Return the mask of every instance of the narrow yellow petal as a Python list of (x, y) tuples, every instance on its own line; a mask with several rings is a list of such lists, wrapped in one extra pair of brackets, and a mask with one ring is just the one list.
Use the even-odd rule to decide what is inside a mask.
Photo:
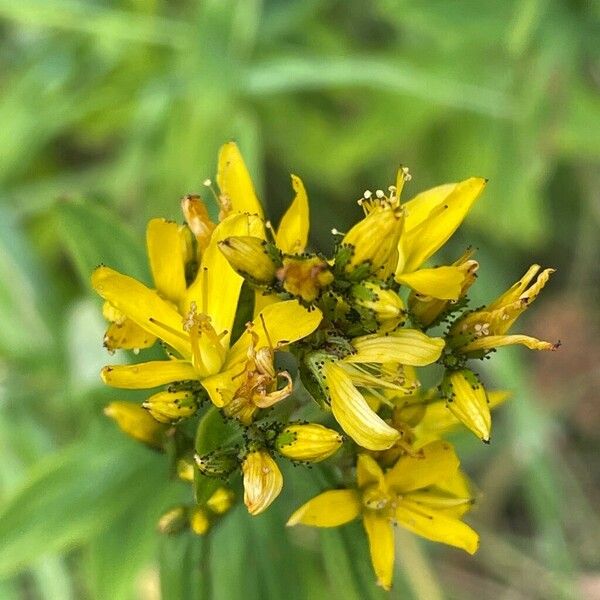
[[(255, 235), (260, 226), (258, 218), (240, 214), (233, 214), (224, 220), (215, 228), (208, 246), (202, 257), (202, 262), (196, 278), (188, 290), (186, 298), (186, 312), (194, 301), (199, 313), (208, 314), (211, 318), (211, 323), (219, 335), (225, 331), (230, 335), (234, 320), (243, 278), (235, 272), (219, 248), (219, 242), (233, 236), (250, 235)], [(224, 342), (225, 346), (230, 337), (226, 336)]]
[(120, 349), (133, 350), (151, 347), (156, 341), (156, 336), (151, 334), (145, 329), (141, 327), (129, 318), (124, 318), (118, 322), (114, 322), (109, 325), (104, 337), (104, 346), (110, 351)]
[(376, 511), (369, 510), (364, 512), (363, 517), (363, 523), (367, 534), (372, 564), (377, 578), (377, 583), (386, 590), (390, 589), (393, 577), (394, 555), (394, 535), (393, 526), (391, 522)]
[(359, 454), (358, 457), (356, 470), (357, 484), (359, 488), (363, 488), (369, 485), (374, 484), (381, 488), (385, 487), (385, 481), (382, 469), (372, 456), (365, 454)]
[(429, 490), (427, 491), (420, 491), (412, 492), (407, 498), (419, 505), (424, 507), (454, 518), (459, 518), (469, 511), (473, 504), (472, 498), (468, 496), (461, 497), (446, 493), (440, 490)]
[[(518, 300), (536, 275), (541, 270), (541, 265), (533, 264), (527, 271), (522, 278), (510, 287), (507, 291), (502, 294), (493, 302), (486, 307), (486, 311), (492, 311)], [(545, 271), (553, 271), (548, 269)]]
[(279, 495), (283, 486), (283, 477), (276, 463), (267, 451), (263, 450), (249, 452), (242, 464), (242, 468), (244, 491), (244, 502), (250, 514), (254, 516), (259, 514), (266, 510)]
[[(274, 349), (290, 344), (307, 336), (317, 328), (322, 319), (322, 314), (318, 308), (309, 309), (305, 308), (296, 300), (288, 300), (267, 305), (253, 321), (252, 329), (259, 338), (255, 348), (268, 347), (271, 343)], [(232, 347), (226, 361), (226, 368), (245, 360), (248, 347), (252, 342), (252, 337), (249, 332), (245, 332)]]
[(448, 516), (439, 511), (406, 499), (398, 499), (398, 505), (396, 509), (396, 519), (398, 524), (418, 535), (433, 541), (455, 546), (473, 554), (477, 551), (479, 543), (479, 536), (471, 527), (459, 520)]
[(410, 329), (404, 329), (385, 335), (368, 335), (356, 338), (352, 342), (357, 352), (343, 359), (351, 363), (383, 363), (396, 362), (407, 365), (416, 366), (423, 366), (433, 363), (439, 358), (444, 347), (444, 340), (440, 338), (432, 338), (418, 330)]
[(292, 203), (282, 218), (276, 236), (276, 244), (284, 253), (291, 254), (298, 254), (303, 252), (307, 244), (309, 229), (309, 205), (306, 191), (300, 178), (292, 174), (292, 185), (296, 195)]
[(161, 339), (186, 358), (191, 357), (191, 349), (189, 338), (183, 329), (182, 318), (180, 314), (166, 302), (155, 292), (133, 278), (121, 274), (107, 267), (99, 267), (92, 273), (92, 284), (97, 293), (133, 321), (151, 334)]
[(232, 213), (244, 213), (255, 214), (261, 217), (263, 216), (262, 208), (257, 196), (249, 173), (238, 147), (235, 142), (230, 142), (223, 145), (220, 150), (218, 160), (217, 182), (222, 196), (221, 201), (225, 210), (223, 210), (225, 216)]
[(484, 336), (476, 339), (465, 346), (458, 348), (461, 353), (471, 352), (481, 350), (487, 350), (509, 345), (523, 345), (532, 350), (556, 350), (559, 344), (539, 340), (530, 336), (514, 334), (516, 335), (496, 335)]
[(317, 527), (335, 527), (343, 525), (353, 520), (360, 514), (361, 506), (357, 491), (343, 489), (327, 491), (311, 499), (293, 513), (287, 522), (287, 526), (293, 526), (300, 524)]
[(419, 453), (412, 456), (408, 455), (402, 456), (386, 474), (386, 483), (393, 489), (400, 493), (404, 493), (427, 487), (452, 476), (457, 470), (459, 466), (459, 461), (451, 444), (445, 441), (434, 441), (422, 448)]
[(325, 364), (324, 370), (331, 400), (331, 407), (334, 416), (344, 431), (362, 447), (372, 450), (384, 450), (392, 446), (399, 437), (398, 431), (386, 424), (369, 406), (365, 399), (352, 383), (349, 377), (341, 367), (333, 363)]
[(471, 370), (463, 369), (447, 373), (442, 384), (442, 389), (448, 401), (448, 408), (462, 423), (484, 442), (488, 442), (490, 438), (491, 424), (491, 415), (486, 392), (484, 387)]
[(422, 269), (409, 273), (396, 273), (395, 280), (399, 283), (405, 285), (413, 289), (420, 294), (443, 300), (457, 300), (461, 292), (465, 274), (464, 270), (455, 266), (444, 266), (436, 268), (428, 268)]
[[(408, 213), (406, 229), (399, 243), (399, 260), (397, 272), (413, 272), (439, 249), (452, 235), (460, 225), (473, 204), (485, 187), (486, 180), (474, 177), (456, 184), (450, 193), (445, 198), (440, 194), (435, 195), (438, 201), (429, 212), (425, 218), (421, 219), (422, 214), (416, 219), (421, 221), (415, 226), (410, 221), (410, 203), (404, 205)], [(423, 201), (421, 209), (431, 204)]]
[(125, 389), (147, 389), (178, 381), (192, 380), (197, 378), (195, 370), (190, 362), (177, 360), (155, 361), (130, 365), (113, 365), (104, 367), (101, 372), (101, 377), (104, 383), (110, 386)]
[(178, 224), (164, 219), (157, 218), (149, 221), (146, 233), (147, 250), (151, 269), (156, 289), (160, 295), (173, 303), (177, 304), (183, 299), (186, 290), (185, 267), (185, 247), (180, 233)]

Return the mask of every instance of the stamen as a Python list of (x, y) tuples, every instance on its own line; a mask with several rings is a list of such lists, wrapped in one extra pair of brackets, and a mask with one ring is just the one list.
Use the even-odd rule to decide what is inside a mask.
[(335, 235), (345, 236), (346, 234), (342, 232), (341, 232), (335, 228), (332, 228), (331, 231), (332, 234)]
[(265, 320), (263, 315), (262, 313), (260, 314), (260, 318), (268, 343), (268, 345), (271, 351), (275, 350), (274, 349), (272, 342), (267, 329)]
[(189, 341), (189, 337), (182, 332), (175, 329), (157, 320), (150, 316), (149, 321), (154, 324), (155, 324), (163, 329), (176, 336), (186, 341)]
[(365, 190), (364, 194), (363, 192), (363, 197), (368, 200), (369, 199), (371, 198), (373, 194), (372, 193), (370, 190)]
[(383, 190), (378, 189), (375, 193), (377, 198), (380, 199), (384, 198), (385, 196), (385, 192), (384, 194)]
[(206, 315), (208, 311), (208, 268), (203, 266), (202, 281), (202, 301), (201, 312)]

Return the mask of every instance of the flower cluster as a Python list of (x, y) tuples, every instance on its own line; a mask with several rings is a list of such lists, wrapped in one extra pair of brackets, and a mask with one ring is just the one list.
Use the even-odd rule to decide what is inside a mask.
[[(474, 503), (471, 487), (445, 434), (462, 424), (487, 443), (491, 435), (491, 409), (504, 401), (508, 393), (486, 389), (469, 362), (486, 357), (498, 347), (516, 343), (538, 350), (554, 349), (557, 345), (508, 331), (521, 313), (533, 302), (553, 271), (533, 265), (519, 281), (487, 306), (469, 311), (466, 298), (479, 266), (470, 248), (450, 266), (424, 266), (455, 232), (487, 183), (478, 177), (430, 189), (403, 203), (401, 194), (411, 175), (401, 167), (395, 183), (385, 191), (366, 192), (358, 202), (365, 214), (345, 235), (333, 230), (337, 243), (332, 257), (308, 250), (309, 204), (301, 179), (291, 176), (295, 196), (276, 229), (266, 220), (247, 169), (235, 143), (227, 143), (219, 153), (217, 190), (206, 180), (218, 206), (218, 219), (213, 219), (200, 196), (186, 196), (182, 201), (184, 224), (153, 218), (147, 227), (147, 251), (154, 282), (151, 287), (103, 265), (92, 274), (92, 286), (105, 301), (103, 311), (109, 323), (104, 342), (108, 350), (127, 349), (138, 351), (161, 342), (165, 359), (104, 367), (102, 381), (115, 388), (153, 390), (143, 403), (112, 402), (105, 411), (128, 435), (167, 454), (177, 477), (192, 484), (191, 504), (172, 508), (160, 519), (159, 528), (169, 534), (187, 527), (201, 536), (231, 508), (238, 486), (250, 515), (262, 514), (276, 499), (284, 486), (278, 461), (289, 460), (301, 465), (323, 461), (339, 485), (309, 500), (291, 515), (287, 526), (335, 527), (361, 517), (368, 539), (373, 567), (380, 586), (391, 587), (394, 558), (394, 524), (427, 538), (474, 553), (478, 545), (478, 534), (461, 519)], [(418, 370), (436, 363), (443, 372), (438, 386), (423, 390)]]

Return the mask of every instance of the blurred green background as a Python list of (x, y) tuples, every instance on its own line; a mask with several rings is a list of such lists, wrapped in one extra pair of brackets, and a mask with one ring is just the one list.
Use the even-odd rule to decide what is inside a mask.
[(481, 551), (473, 558), (401, 535), (394, 598), (600, 599), (600, 373), (599, 301), (600, 149), (600, 6), (583, 0), (430, 1), (358, 0), (0, 0), (0, 599), (97, 599), (378, 598), (362, 534), (352, 526), (338, 532), (291, 537), (283, 528), (285, 518), (319, 483), (298, 469), (272, 512), (253, 520), (237, 509), (205, 541), (185, 536), (161, 540), (153, 526), (158, 514), (187, 491), (166, 479), (165, 460), (121, 436), (101, 411), (114, 392), (101, 387), (97, 370), (110, 359), (102, 348), (103, 321), (88, 282), (89, 271), (100, 261), (139, 277), (147, 275), (143, 236), (146, 219), (155, 215), (180, 219), (179, 197), (204, 190), (201, 181), (214, 175), (218, 146), (230, 139), (238, 140), (271, 216), (276, 220), (291, 197), (289, 172), (302, 176), (312, 202), (312, 243), (327, 250), (332, 226), (342, 230), (360, 214), (354, 202), (365, 188), (387, 188), (399, 164), (409, 165), (413, 176), (405, 197), (437, 184), (479, 174), (491, 179), (487, 190), (442, 259), (454, 259), (468, 242), (478, 246), (481, 268), (472, 303), (478, 305), (511, 283), (534, 261), (559, 270), (519, 329), (564, 344), (559, 352), (541, 356), (505, 349), (485, 365), (484, 377), (494, 385), (515, 390), (514, 398), (496, 414), (494, 438), (488, 448), (467, 435), (457, 437), (463, 463), (482, 491), (480, 506), (470, 520), (482, 533)]

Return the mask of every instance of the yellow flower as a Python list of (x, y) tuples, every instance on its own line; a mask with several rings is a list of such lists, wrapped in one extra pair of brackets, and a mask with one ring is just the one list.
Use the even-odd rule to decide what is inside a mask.
[(249, 452), (242, 463), (242, 468), (244, 491), (244, 502), (250, 514), (255, 516), (266, 510), (279, 495), (283, 486), (283, 478), (277, 464), (267, 451), (262, 449)]
[(352, 339), (352, 345), (355, 352), (336, 362), (326, 361), (322, 368), (324, 379), (334, 416), (344, 431), (359, 445), (370, 450), (384, 450), (392, 446), (399, 436), (398, 431), (390, 426), (373, 411), (359, 388), (366, 390), (373, 394), (379, 389), (394, 389), (403, 391), (403, 381), (399, 382), (395, 380), (399, 365), (423, 366), (433, 363), (438, 359), (444, 346), (442, 338), (431, 338), (419, 331), (410, 329), (404, 329), (385, 335), (374, 334)]
[[(228, 217), (217, 226), (203, 256), (197, 278), (179, 301), (179, 310), (154, 291), (135, 280), (106, 267), (100, 267), (93, 273), (92, 284), (100, 295), (135, 324), (150, 334), (160, 338), (172, 350), (171, 360), (129, 365), (106, 367), (101, 374), (108, 385), (133, 389), (146, 389), (179, 381), (199, 380), (208, 392), (211, 399), (217, 406), (222, 407), (234, 400), (236, 391), (252, 383), (252, 398), (258, 408), (272, 405), (266, 399), (263, 406), (260, 399), (275, 390), (267, 390), (277, 377), (273, 370), (272, 351), (300, 339), (313, 331), (322, 319), (319, 310), (308, 311), (293, 300), (266, 307), (249, 329), (230, 347), (231, 332), (237, 308), (238, 298), (243, 280), (230, 266), (218, 248), (219, 242), (228, 237), (250, 231), (257, 226), (263, 227), (257, 220), (246, 215), (235, 214)], [(156, 399), (147, 401), (149, 406), (157, 404)], [(176, 419), (183, 415), (180, 411), (175, 413)], [(264, 375), (270, 376), (270, 381), (265, 380)]]
[(333, 455), (342, 444), (343, 438), (338, 432), (316, 423), (301, 423), (287, 425), (276, 438), (275, 443), (277, 451), (283, 456), (292, 460), (310, 462), (319, 462)]
[(427, 445), (415, 456), (402, 456), (391, 469), (384, 473), (378, 463), (369, 455), (359, 454), (357, 465), (357, 488), (327, 491), (309, 501), (297, 510), (289, 519), (288, 526), (301, 524), (319, 527), (333, 527), (342, 525), (361, 515), (367, 535), (372, 563), (379, 584), (386, 590), (391, 587), (395, 552), (393, 526), (397, 524), (425, 538), (460, 548), (472, 554), (477, 550), (479, 540), (476, 532), (459, 519), (473, 501), (469, 495), (456, 495), (451, 491), (459, 486), (453, 481), (459, 476), (459, 462), (450, 443), (438, 441)]
[(534, 350), (554, 350), (559, 346), (555, 344), (524, 335), (507, 335), (508, 331), (517, 319), (534, 301), (549, 279), (554, 270), (546, 269), (539, 273), (541, 266), (533, 265), (521, 279), (489, 305), (480, 310), (474, 311), (456, 321), (450, 330), (447, 343), (459, 353), (470, 355), (479, 355), (497, 347), (515, 344), (520, 344)]
[(438, 299), (457, 301), (467, 275), (461, 265), (446, 266), (435, 268), (420, 268), (422, 264), (443, 246), (460, 225), (468, 212), (485, 187), (486, 180), (479, 178), (471, 178), (456, 184), (447, 184), (425, 191), (402, 205), (406, 215), (404, 229), (398, 244), (398, 259), (395, 271), (395, 279), (398, 283), (408, 286), (421, 295)]

